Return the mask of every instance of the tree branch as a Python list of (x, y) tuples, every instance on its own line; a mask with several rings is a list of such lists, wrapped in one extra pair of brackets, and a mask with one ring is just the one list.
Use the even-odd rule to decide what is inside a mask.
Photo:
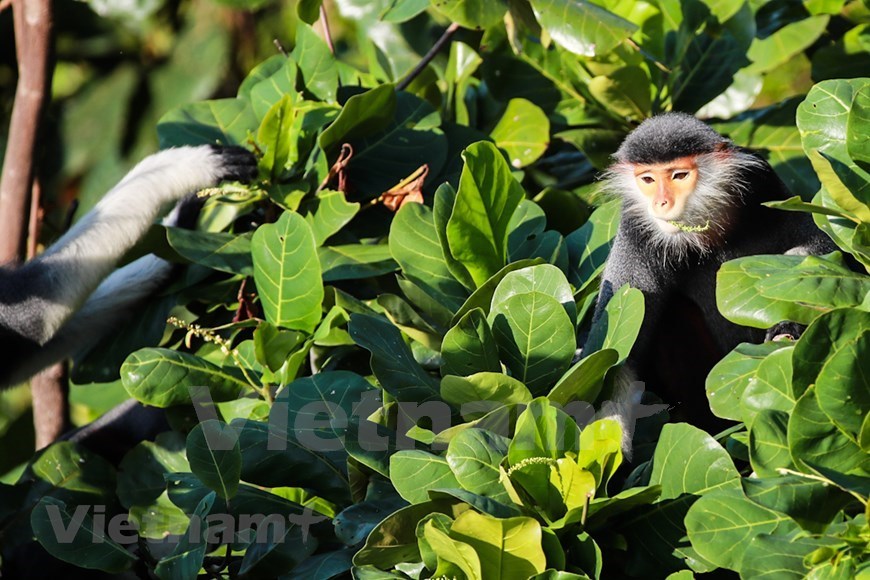
[(459, 30), (460, 26), (456, 23), (452, 23), (427, 53), (408, 75), (396, 85), (396, 90), (403, 90), (408, 87), (413, 80), (422, 72), (435, 57), (440, 50), (446, 45), (454, 34)]

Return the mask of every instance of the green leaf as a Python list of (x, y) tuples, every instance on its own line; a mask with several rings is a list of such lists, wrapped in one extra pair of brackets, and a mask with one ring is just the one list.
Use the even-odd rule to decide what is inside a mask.
[(741, 343), (713, 367), (708, 375), (705, 386), (712, 411), (716, 416), (737, 421), (744, 420), (740, 404), (744, 391), (755, 376), (761, 363), (769, 355), (789, 345), (781, 342), (768, 342), (761, 344)]
[(390, 480), (400, 495), (411, 504), (426, 503), (429, 499), (428, 491), (432, 489), (447, 488), (460, 488), (460, 483), (454, 475), (445, 458), (420, 450), (405, 450), (397, 452), (390, 457)]
[(371, 360), (372, 370), (383, 388), (398, 400), (419, 403), (438, 398), (439, 388), (439, 381), (427, 373), (415, 360), (408, 345), (403, 341), (401, 333), (396, 327), (379, 317), (361, 314), (353, 314), (347, 329), (356, 343), (372, 353)]
[(95, 526), (87, 505), (69, 506), (64, 502), (53, 497), (42, 497), (30, 513), (30, 524), (37, 540), (52, 556), (82, 568), (102, 570), (111, 573), (117, 573), (129, 569), (136, 560), (135, 556), (105, 535), (105, 530)]
[(167, 228), (167, 236), (169, 243), (180, 255), (193, 262), (219, 271), (246, 276), (253, 275), (253, 265), (251, 257), (251, 236), (246, 234), (241, 235), (213, 232), (205, 232), (180, 228)]
[[(790, 284), (799, 282), (794, 276), (794, 268), (811, 267), (817, 274), (824, 272), (825, 276), (798, 286), (801, 297), (806, 297), (808, 289), (814, 286), (826, 290), (831, 300), (838, 300), (838, 290), (829, 282), (839, 277), (850, 277), (841, 268), (823, 263), (822, 259), (815, 257), (769, 255), (765, 256), (750, 256), (726, 262), (721, 266), (717, 274), (716, 297), (718, 309), (727, 319), (737, 324), (759, 328), (768, 328), (784, 320), (808, 324), (816, 317), (831, 308), (815, 304), (806, 304), (789, 300), (798, 296), (786, 286), (782, 288), (771, 287), (764, 281), (769, 277), (776, 277), (774, 284), (781, 284), (785, 276), (791, 276)], [(848, 300), (848, 290), (842, 297)], [(818, 296), (809, 300), (819, 301)], [(780, 298), (777, 292), (781, 292), (784, 296)]]
[(791, 59), (812, 45), (824, 32), (829, 21), (829, 16), (816, 16), (794, 22), (785, 26), (763, 39), (755, 38), (747, 54), (752, 63), (748, 69), (755, 73), (767, 73), (785, 64)]
[(184, 454), (185, 448), (185, 438), (174, 430), (158, 434), (155, 441), (143, 441), (127, 452), (120, 464), (117, 482), (117, 494), (123, 506), (130, 508), (135, 505), (146, 506), (157, 500), (166, 489), (165, 475), (169, 473), (190, 471), (189, 464)]
[(543, 155), (549, 144), (549, 121), (542, 109), (525, 99), (511, 99), (508, 103), (507, 107), (501, 118), (489, 134), (498, 146), (506, 152), (513, 167), (520, 168), (531, 164)]
[(316, 197), (308, 207), (308, 212), (305, 216), (306, 222), (309, 224), (317, 247), (324, 245), (329, 237), (339, 232), (343, 227), (349, 223), (359, 210), (361, 204), (354, 202), (347, 202), (344, 192), (336, 191), (323, 191), (318, 193)]
[(756, 414), (749, 425), (749, 448), (750, 462), (756, 474), (762, 477), (774, 477), (779, 474), (779, 469), (784, 468), (794, 469), (794, 465), (789, 450), (787, 431), (789, 416), (785, 412), (773, 410), (763, 410)]
[(866, 417), (870, 412), (870, 381), (867, 370), (867, 362), (870, 358), (870, 313), (855, 309), (842, 309), (833, 311), (819, 318), (810, 325), (795, 346), (793, 361), (795, 393), (802, 393), (814, 383), (819, 406), (846, 435), (856, 441)]
[(683, 57), (677, 64), (679, 72), (673, 77), (672, 86), (673, 93), (672, 98), (674, 109), (689, 112), (695, 112), (725, 90), (732, 84), (735, 73), (750, 63), (746, 56), (746, 50), (732, 32), (726, 29), (714, 37), (706, 32), (693, 36)]
[(396, 110), (396, 94), (393, 85), (383, 85), (350, 97), (335, 120), (319, 137), (319, 146), (328, 154), (350, 140), (369, 134), (384, 128), (392, 121)]
[(499, 359), (498, 348), (485, 315), (481, 309), (477, 308), (470, 311), (452, 328), (445, 334), (441, 347), (441, 353), (443, 360), (441, 371), (443, 376), (450, 375), (468, 376), (476, 373), (488, 371), (496, 373), (501, 372), (501, 365)]
[(644, 315), (644, 300), (643, 293), (639, 290), (626, 285), (616, 291), (600, 317), (590, 330), (584, 349), (588, 354), (606, 348), (612, 348), (619, 353), (619, 362), (625, 361), (628, 357), (640, 330)]
[(751, 378), (740, 396), (740, 406), (744, 422), (749, 423), (757, 413), (767, 410), (777, 410), (788, 413), (794, 408), (795, 398), (792, 391), (792, 358), (793, 348), (782, 348), (766, 356), (758, 365), (754, 377)]
[(644, 69), (638, 66), (625, 66), (607, 75), (595, 76), (589, 83), (589, 90), (594, 97), (608, 108), (623, 117), (638, 120), (644, 119), (650, 115), (652, 104), (652, 99), (650, 91), (650, 80)]
[[(841, 208), (865, 222), (870, 220), (870, 174), (850, 158), (847, 143), (850, 127), (850, 118), (853, 113), (863, 118), (865, 114), (860, 111), (851, 111), (856, 93), (867, 85), (864, 79), (822, 81), (814, 86), (798, 109), (797, 122), (802, 138), (804, 149), (834, 202)], [(851, 126), (852, 130), (866, 133), (866, 128), (859, 119)]]
[(520, 517), (499, 519), (469, 510), (460, 515), (453, 524), (450, 531), (452, 537), (472, 547), (479, 557), (481, 569), (481, 578), (498, 578), (508, 580), (523, 580), (546, 569), (546, 559), (542, 546), (542, 533), (540, 524), (534, 519), (529, 517)]
[(589, 285), (594, 282), (603, 270), (608, 255), (620, 220), (620, 203), (617, 199), (602, 205), (593, 212), (586, 224), (566, 237), (569, 253), (569, 262), (572, 266), (569, 272), (569, 279), (576, 289), (578, 294)]
[(570, 285), (563, 272), (555, 266), (548, 264), (541, 264), (508, 272), (497, 286), (492, 298), (490, 311), (496, 310), (499, 304), (516, 295), (533, 292), (538, 292), (554, 298), (560, 303), (571, 320), (573, 325), (576, 321), (576, 307)]
[[(292, 105), (300, 104), (301, 99), (296, 89), (298, 71), (295, 61), (279, 55), (280, 59), (278, 66), (264, 68), (261, 74), (251, 79), (248, 98), (250, 99), (252, 108), (258, 119), (264, 119), (273, 106), (283, 99), (288, 98)], [(240, 87), (240, 98), (242, 91)]]
[(368, 536), (363, 547), (354, 557), (354, 566), (361, 566), (371, 564), (386, 570), (399, 563), (421, 561), (417, 537), (415, 533), (418, 524), (425, 516), (435, 513), (445, 514), (452, 518), (469, 509), (469, 505), (450, 500), (436, 500), (405, 507), (394, 512), (378, 523)]
[(462, 416), (468, 420), (477, 419), (490, 411), (495, 407), (517, 403), (529, 403), (533, 398), (527, 387), (519, 381), (502, 373), (482, 372), (465, 377), (450, 375), (445, 376), (441, 382), (441, 397), (450, 404), (460, 409)]
[(258, 119), (254, 114), (248, 101), (240, 99), (223, 99), (193, 103), (173, 110), (163, 116), (158, 123), (157, 130), (161, 148), (186, 145), (219, 144), (232, 144), (241, 145), (246, 142), (249, 132), (255, 131), (259, 125)]
[(596, 400), (602, 389), (604, 378), (608, 370), (617, 364), (619, 357), (618, 352), (611, 348), (604, 348), (584, 358), (570, 368), (559, 380), (549, 393), (548, 399), (555, 404), (564, 405), (576, 400), (592, 403)]
[(513, 376), (525, 384), (533, 394), (538, 394), (551, 387), (564, 372), (573, 357), (576, 346), (573, 324), (562, 306), (555, 298), (537, 291), (514, 295), (493, 306), (489, 319), (503, 359)]
[(486, 29), (498, 23), (506, 14), (508, 8), (506, 0), (437, 0), (431, 4), (436, 10), (452, 21), (457, 23), (466, 28), (475, 29)]
[(461, 487), (473, 493), (507, 504), (511, 503), (507, 492), (500, 480), (499, 466), (507, 454), (509, 440), (491, 432), (480, 429), (471, 428), (463, 431), (450, 441), (445, 457), (447, 462)]
[(301, 0), (297, 3), (296, 12), (300, 20), (310, 25), (317, 21), (319, 17), (322, 4), (322, 0)]
[(653, 469), (650, 481), (652, 485), (661, 484), (661, 499), (674, 499), (686, 494), (702, 495), (718, 489), (739, 489), (740, 476), (727, 451), (716, 442), (710, 435), (691, 425), (682, 423), (664, 425), (653, 459)]
[(445, 306), (452, 312), (457, 310), (465, 300), (468, 294), (464, 287), (452, 275), (436, 230), (433, 213), (429, 208), (421, 204), (408, 203), (402, 206), (394, 217), (390, 228), (389, 247), (393, 257), (402, 269), (404, 275), (422, 290)]
[(466, 267), (478, 288), (506, 264), (508, 224), (518, 204), (525, 194), (522, 188), (513, 177), (509, 167), (496, 147), (488, 142), (480, 142), (470, 146), (463, 154), (466, 163), (460, 179), (460, 184), (453, 209), (447, 224), (447, 239), (452, 256)]
[(820, 534), (825, 531), (840, 511), (851, 501), (852, 497), (835, 487), (822, 482), (811, 480), (801, 476), (774, 476), (765, 478), (752, 477), (743, 480), (743, 489), (749, 499), (772, 510), (786, 514), (796, 521), (807, 531)]
[(580, 56), (591, 57), (603, 55), (613, 50), (637, 30), (637, 26), (593, 3), (583, 0), (530, 0), (539, 22), (547, 31), (555, 42), (571, 52)]
[(789, 415), (788, 430), (788, 443), (792, 458), (798, 466), (808, 463), (845, 473), (861, 469), (867, 471), (870, 467), (868, 456), (856, 443), (837, 428), (819, 406), (815, 386), (809, 386), (798, 399), (793, 412)]
[(794, 537), (784, 537), (764, 534), (760, 534), (751, 540), (746, 548), (742, 563), (739, 569), (741, 578), (779, 578), (791, 580), (799, 580), (807, 577), (808, 571), (805, 565), (805, 558), (818, 549), (828, 545), (825, 537), (820, 538), (798, 535)]
[(507, 274), (511, 272), (532, 266), (542, 264), (542, 260), (538, 259), (527, 259), (508, 264), (473, 292), (467, 299), (453, 317), (451, 325), (455, 325), (464, 316), (472, 309), (479, 308), (488, 314), (490, 310), (493, 295), (498, 286)]
[(133, 398), (147, 405), (163, 408), (190, 403), (197, 393), (197, 389), (207, 385), (210, 398), (216, 402), (232, 400), (238, 398), (239, 394), (250, 388), (240, 375), (221, 368), (198, 357), (188, 354), (161, 348), (146, 348), (132, 353), (121, 366), (121, 379), (124, 387)]
[(237, 493), (241, 472), (242, 458), (239, 443), (238, 435), (233, 428), (217, 420), (211, 419), (197, 424), (187, 437), (186, 450), (192, 472), (206, 485), (224, 499), (230, 499)]
[(406, 92), (399, 92), (396, 96), (395, 112), (386, 125), (375, 131), (360, 132), (352, 141), (354, 152), (348, 167), (348, 179), (361, 197), (372, 199), (394, 187), (399, 181), (411, 175), (425, 165), (429, 170), (429, 175), (439, 175), (447, 160), (448, 150), (447, 139), (440, 127), (442, 123), (439, 112), (426, 100)]
[(298, 160), (299, 153), (297, 148), (296, 136), (292, 130), (297, 113), (292, 99), (288, 95), (284, 95), (266, 113), (260, 125), (257, 135), (257, 143), (263, 151), (263, 155), (259, 160), (261, 174), (265, 173), (272, 182), (278, 182), (286, 169)]
[[(204, 540), (206, 531), (201, 525), (197, 527), (193, 521), (185, 532), (171, 554), (162, 558), (155, 568), (155, 574), (162, 580), (192, 580), (196, 578), (202, 567), (203, 561), (208, 543)], [(192, 514), (200, 522), (210, 513), (215, 501), (215, 492), (210, 492), (199, 501)]]
[[(467, 268), (452, 255), (447, 234), (447, 227), (455, 205), (457, 193), (453, 186), (449, 183), (443, 183), (436, 191), (433, 206), (432, 216), (436, 234), (442, 249), (441, 253), (449, 271), (455, 279), (459, 281), (464, 287), (473, 290), (476, 286)], [(487, 308), (490, 302), (487, 298), (486, 302)]]
[(759, 534), (786, 534), (795, 530), (797, 526), (791, 519), (784, 515), (765, 508), (746, 498), (741, 490), (729, 489), (721, 489), (700, 497), (688, 511), (685, 521), (688, 536), (693, 546), (700, 555), (719, 566), (733, 570), (738, 570), (743, 562), (746, 549), (753, 538)]
[(510, 443), (508, 456), (512, 466), (524, 460), (533, 457), (557, 459), (570, 452), (579, 453), (580, 430), (573, 418), (551, 404), (544, 398), (537, 398), (531, 402), (518, 419), (514, 437)]
[(468, 580), (483, 580), (480, 558), (476, 552), (469, 544), (452, 539), (448, 534), (436, 527), (432, 520), (425, 522), (423, 529), (426, 542), (437, 558), (437, 567), (434, 573), (436, 577), (458, 577), (457, 573)]
[(314, 95), (319, 101), (335, 102), (338, 85), (338, 71), (335, 59), (328, 46), (314, 31), (309, 25), (301, 22), (297, 25), (295, 40), (296, 44), (290, 56), (297, 63), (306, 91)]
[(324, 295), (320, 264), (316, 253), (314, 237), (304, 218), (293, 212), (284, 212), (276, 223), (260, 226), (254, 234), (252, 241), (252, 252), (254, 267), (254, 278), (267, 320), (274, 325), (310, 333), (315, 329), (321, 318), (321, 305)]
[(379, 276), (393, 272), (398, 268), (393, 260), (389, 247), (383, 244), (348, 244), (344, 245), (326, 246), (317, 248), (317, 254), (323, 273), (323, 282), (334, 282), (344, 280), (353, 280), (369, 278)]

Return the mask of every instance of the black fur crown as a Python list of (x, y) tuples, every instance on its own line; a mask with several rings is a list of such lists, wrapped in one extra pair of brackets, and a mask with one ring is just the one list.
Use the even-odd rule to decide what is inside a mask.
[(643, 164), (660, 163), (687, 156), (708, 153), (731, 147), (731, 142), (701, 121), (688, 114), (672, 112), (655, 116), (644, 121), (626, 137), (614, 156), (618, 162), (637, 163)]

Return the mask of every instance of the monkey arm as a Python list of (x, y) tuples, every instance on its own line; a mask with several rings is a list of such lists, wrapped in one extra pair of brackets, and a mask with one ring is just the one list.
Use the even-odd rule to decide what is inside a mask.
[(4, 327), (26, 340), (39, 345), (45, 344), (113, 269), (118, 261), (141, 237), (165, 206), (178, 200), (188, 193), (213, 185), (224, 179), (251, 179), (256, 173), (256, 164), (252, 155), (243, 149), (200, 146), (166, 150), (151, 156), (141, 162), (68, 232), (43, 254), (20, 268), (5, 274), (0, 292), (0, 320)]

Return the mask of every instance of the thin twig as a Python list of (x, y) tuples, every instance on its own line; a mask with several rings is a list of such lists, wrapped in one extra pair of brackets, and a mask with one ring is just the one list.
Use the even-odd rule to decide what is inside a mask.
[(320, 20), (322, 27), (325, 40), (330, 50), (331, 54), (335, 55), (335, 49), (331, 33), (325, 8), (322, 2), (319, 11), (320, 9)]
[(273, 43), (279, 52), (279, 53), (285, 57), (289, 56), (286, 50), (279, 40), (277, 39), (273, 39)]
[(447, 44), (452, 36), (459, 30), (460, 26), (456, 23), (452, 23), (422, 59), (406, 77), (399, 82), (396, 86), (397, 90), (403, 90), (408, 87), (413, 80), (422, 72), (435, 57), (440, 50)]

